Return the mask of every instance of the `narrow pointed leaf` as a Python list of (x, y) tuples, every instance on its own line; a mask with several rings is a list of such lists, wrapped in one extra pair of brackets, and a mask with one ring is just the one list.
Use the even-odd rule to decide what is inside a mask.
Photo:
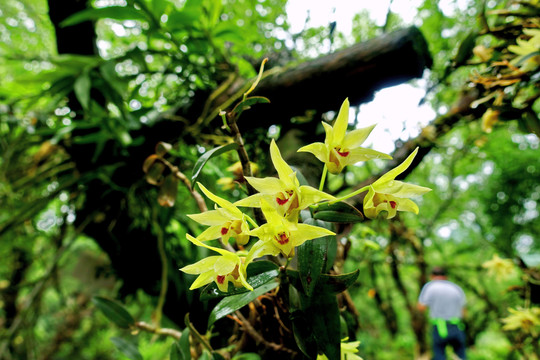
[(180, 346), (177, 342), (173, 342), (171, 346), (170, 352), (169, 355), (170, 360), (185, 360), (181, 351)]
[(181, 354), (182, 354), (184, 360), (188, 360), (191, 358), (190, 343), (190, 339), (189, 341), (190, 335), (190, 331), (188, 327), (186, 327), (182, 332), (182, 336), (178, 342)]
[(84, 71), (74, 82), (74, 91), (77, 99), (84, 109), (88, 109), (90, 102), (90, 98), (91, 82), (90, 77), (88, 71)]
[(132, 360), (144, 360), (136, 344), (123, 338), (113, 337), (110, 339), (118, 350), (127, 357)]
[(315, 299), (317, 300), (313, 305), (310, 313), (318, 315), (316, 316), (312, 316), (313, 324), (313, 331), (316, 339), (318, 351), (324, 353), (328, 359), (340, 359), (341, 357), (340, 320), (340, 316), (336, 296), (333, 294), (322, 294)]
[(60, 24), (61, 27), (65, 27), (75, 25), (85, 21), (94, 21), (103, 18), (108, 18), (118, 20), (148, 20), (146, 16), (140, 11), (132, 7), (124, 6), (109, 6), (111, 7), (97, 8), (90, 8), (76, 13), (63, 20)]
[(212, 311), (209, 317), (208, 325), (209, 327), (216, 321), (230, 314), (248, 304), (254, 300), (258, 297), (275, 288), (279, 285), (279, 281), (272, 281), (267, 283), (252, 291), (232, 296), (229, 296), (220, 301)]
[(225, 145), (220, 146), (208, 151), (201, 156), (197, 161), (193, 168), (192, 183), (194, 183), (202, 170), (207, 161), (214, 157), (218, 156), (224, 153), (229, 151), (238, 149), (238, 144), (234, 143), (230, 143)]
[[(333, 236), (326, 236), (307, 241), (297, 248), (298, 254), (298, 265), (302, 286), (306, 295), (310, 298), (313, 294), (320, 275), (323, 271), (325, 269), (328, 256), (328, 244)], [(308, 219), (305, 223), (309, 225), (324, 227), (330, 227), (322, 221), (313, 219)]]
[(243, 112), (243, 111), (247, 110), (253, 105), (260, 103), (270, 103), (270, 100), (265, 97), (256, 96), (252, 97), (249, 97), (235, 106), (232, 112), (236, 115), (236, 120)]
[(326, 293), (335, 293), (335, 294), (343, 292), (345, 290), (355, 282), (359, 275), (359, 271), (358, 269), (355, 271), (350, 273), (335, 275), (322, 274), (319, 280), (319, 287), (321, 292)]
[(319, 205), (314, 211), (314, 219), (337, 223), (355, 223), (360, 222), (364, 220), (363, 214), (357, 209), (355, 207), (344, 202), (337, 202), (339, 203), (332, 204), (324, 203)]
[(97, 308), (101, 310), (104, 315), (111, 321), (121, 328), (128, 328), (133, 325), (135, 321), (129, 313), (123, 306), (116, 302), (112, 300), (102, 297), (96, 296), (92, 298), (92, 302), (96, 305)]

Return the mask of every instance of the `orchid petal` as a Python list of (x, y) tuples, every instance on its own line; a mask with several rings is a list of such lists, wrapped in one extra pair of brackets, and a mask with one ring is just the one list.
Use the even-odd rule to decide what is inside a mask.
[(334, 146), (331, 144), (334, 144), (334, 129), (331, 125), (326, 122), (323, 121), (322, 124), (325, 131), (325, 144), (330, 146)]
[(316, 157), (319, 161), (324, 162), (328, 161), (328, 152), (327, 148), (325, 144), (320, 142), (316, 142), (305, 146), (299, 149), (298, 152), (309, 152), (316, 156)]
[(229, 258), (224, 257), (222, 256), (217, 259), (214, 264), (214, 272), (218, 275), (226, 275), (232, 272), (238, 264), (239, 263)]
[(220, 291), (225, 293), (228, 292), (228, 285), (229, 281), (228, 277), (225, 277), (225, 281), (224, 279), (223, 283), (216, 282), (216, 284), (218, 288)]
[(260, 203), (261, 199), (266, 195), (259, 193), (250, 196), (246, 198), (240, 200), (236, 202), (235, 203), (236, 206), (245, 207), (260, 207)]
[(203, 259), (193, 264), (187, 265), (179, 270), (188, 274), (200, 274), (210, 270), (213, 268), (214, 264), (220, 257), (221, 256), (210, 256), (208, 257)]
[(195, 238), (189, 234), (186, 234), (186, 238), (195, 245), (207, 248), (217, 252), (224, 256), (231, 258), (237, 257), (238, 256), (234, 254), (227, 250), (211, 246), (208, 245)]
[(222, 227), (223, 228), (222, 224), (214, 226), (212, 226), (208, 228), (199, 235), (197, 237), (198, 240), (203, 241), (211, 240), (219, 238), (223, 235), (221, 231)]
[(289, 181), (293, 172), (289, 165), (286, 163), (282, 157), (278, 147), (273, 138), (270, 146), (270, 150), (271, 158), (275, 168), (278, 173), (279, 177), (282, 181)]
[(217, 204), (221, 207), (227, 210), (237, 217), (241, 217), (242, 215), (241, 211), (235, 207), (232, 203), (227, 200), (217, 196), (204, 187), (201, 183), (198, 182), (197, 184), (206, 196)]
[(397, 176), (403, 172), (409, 167), (417, 153), (419, 148), (417, 147), (407, 158), (405, 161), (395, 168), (389, 171), (376, 181), (375, 184), (384, 183), (391, 180), (395, 179)]
[(268, 224), (273, 225), (283, 224), (281, 222), (285, 221), (282, 216), (279, 215), (276, 209), (269, 204), (265, 199), (261, 199), (261, 209), (266, 219)]
[(351, 165), (361, 161), (366, 161), (376, 159), (392, 159), (391, 156), (375, 150), (364, 148), (359, 147), (353, 149), (349, 151), (349, 154), (346, 159), (346, 164)]
[(412, 212), (416, 214), (420, 213), (419, 212), (419, 209), (416, 203), (409, 199), (399, 199), (397, 203), (397, 210), (399, 211), (403, 211)]
[(342, 142), (342, 147), (345, 149), (350, 149), (358, 147), (363, 144), (372, 131), (376, 125), (375, 124), (368, 127), (353, 130), (346, 134)]
[(337, 118), (333, 126), (333, 142), (338, 144), (342, 142), (345, 136), (348, 125), (349, 111), (349, 101), (347, 97), (342, 104), (339, 111)]
[(294, 242), (294, 246), (298, 246), (304, 243), (305, 241), (330, 235), (335, 235), (335, 233), (327, 229), (321, 227), (305, 224), (297, 224), (297, 230), (292, 233), (291, 237), (293, 237)]
[(310, 186), (303, 185), (299, 187), (301, 202), (300, 200), (299, 209), (304, 209), (309, 206), (313, 204), (317, 203), (323, 200), (335, 200), (335, 197), (322, 191), (320, 191)]
[(223, 223), (231, 220), (231, 218), (225, 215), (222, 211), (214, 210), (209, 210), (211, 211), (206, 211), (202, 213), (196, 214), (188, 214), (187, 216), (198, 223), (209, 226), (214, 226), (223, 224)]
[(199, 288), (208, 284), (214, 280), (215, 275), (213, 271), (212, 269), (212, 271), (208, 271), (199, 275), (195, 281), (192, 284), (189, 289), (192, 290)]
[(432, 190), (429, 188), (394, 180), (387, 183), (381, 184), (377, 187), (377, 191), (381, 193), (390, 194), (396, 197), (401, 198), (407, 198), (422, 195)]
[(271, 255), (276, 256), (280, 251), (272, 242), (268, 241), (258, 241), (253, 245), (248, 254), (244, 263), (248, 264), (254, 259), (261, 257), (265, 255)]
[(247, 289), (251, 291), (253, 291), (254, 290), (252, 286), (248, 283), (247, 282), (245, 277), (241, 272), (239, 275), (239, 280), (242, 285)]
[(253, 177), (245, 177), (249, 184), (259, 192), (265, 194), (272, 194), (284, 191), (285, 185), (283, 181), (277, 178), (271, 177), (267, 177), (262, 179)]

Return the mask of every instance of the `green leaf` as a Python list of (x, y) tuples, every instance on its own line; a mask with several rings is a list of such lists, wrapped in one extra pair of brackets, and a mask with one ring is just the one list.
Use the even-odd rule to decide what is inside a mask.
[(80, 76), (78, 76), (74, 83), (74, 91), (77, 99), (85, 110), (89, 108), (90, 100), (91, 81), (88, 71), (84, 71)]
[(235, 356), (230, 360), (261, 360), (261, 358), (258, 354), (254, 353), (245, 353), (241, 354)]
[(212, 158), (220, 155), (224, 153), (229, 151), (238, 149), (238, 144), (234, 143), (230, 143), (225, 145), (220, 146), (208, 151), (201, 156), (197, 161), (193, 168), (192, 183), (194, 184), (202, 169), (207, 162)]
[(92, 298), (92, 302), (95, 304), (98, 309), (102, 311), (107, 318), (118, 326), (122, 328), (128, 328), (133, 325), (134, 325), (135, 321), (129, 313), (123, 306), (116, 302), (109, 299), (102, 297), (96, 296)]
[(243, 101), (237, 104), (232, 111), (232, 112), (236, 118), (237, 120), (243, 112), (243, 111), (248, 110), (252, 106), (259, 103), (270, 103), (270, 100), (264, 97), (256, 96), (252, 96), (254, 97), (249, 97), (247, 98)]
[[(248, 265), (247, 272), (247, 282), (255, 289), (263, 285), (276, 278), (279, 274), (279, 267), (275, 264), (269, 261), (255, 261)], [(200, 300), (205, 301), (221, 297), (235, 295), (251, 291), (242, 287), (238, 288), (231, 284), (229, 286), (228, 292), (222, 292), (218, 289), (216, 283), (212, 282), (201, 291)]]
[(139, 351), (138, 346), (133, 342), (123, 338), (113, 337), (109, 340), (111, 340), (117, 349), (130, 359), (135, 360), (143, 360), (143, 358)]
[(340, 318), (336, 295), (325, 294), (316, 298), (316, 302), (309, 313), (318, 315), (309, 317), (313, 320), (313, 332), (316, 339), (318, 351), (324, 353), (328, 359), (340, 359), (341, 348), (340, 329)]
[(111, 7), (97, 8), (92, 8), (81, 11), (70, 16), (60, 23), (61, 28), (75, 25), (85, 21), (94, 21), (103, 18), (108, 18), (116, 20), (133, 20), (148, 21), (148, 18), (140, 11), (132, 7), (124, 6), (109, 6)]
[(188, 327), (186, 327), (182, 332), (181, 338), (180, 339), (178, 343), (180, 348), (180, 350), (184, 360), (188, 360), (191, 358), (190, 343), (189, 336), (190, 338), (190, 331)]
[(318, 353), (323, 353), (330, 359), (340, 359), (340, 317), (335, 294), (322, 293), (310, 299), (299, 293), (300, 301), (303, 305), (301, 310), (296, 311), (292, 313), (291, 318), (293, 326), (293, 333), (297, 344), (302, 352), (310, 358), (315, 359)]
[[(315, 239), (306, 242), (297, 248), (298, 254), (298, 266), (301, 283), (305, 293), (308, 297), (312, 296), (318, 281), (319, 277), (326, 267), (326, 264), (328, 256), (328, 244), (333, 236), (327, 236)], [(311, 225), (328, 228), (328, 225), (322, 221), (313, 219), (307, 219), (305, 223)]]
[(473, 53), (472, 51), (475, 46), (478, 35), (477, 30), (472, 30), (474, 31), (469, 32), (465, 38), (460, 44), (456, 56), (455, 55), (453, 66), (456, 68), (465, 64), (467, 60), (471, 57)]
[(215, 360), (225, 360), (225, 358), (219, 353), (214, 351), (211, 355), (212, 355), (212, 359)]
[(173, 342), (171, 346), (169, 357), (170, 357), (170, 360), (184, 360), (184, 358), (181, 352), (179, 344), (177, 342)]
[(358, 269), (353, 272), (339, 275), (334, 275), (322, 274), (319, 280), (320, 286), (320, 291), (324, 293), (339, 293), (345, 290), (355, 282), (359, 275), (359, 271)]
[(216, 321), (235, 311), (240, 309), (258, 297), (273, 289), (277, 287), (279, 283), (278, 281), (273, 281), (267, 283), (252, 291), (251, 291), (237, 295), (227, 297), (220, 301), (212, 311), (209, 317), (208, 326), (209, 327)]
[(344, 202), (337, 202), (339, 203), (331, 204), (325, 203), (321, 204), (313, 211), (314, 213), (313, 218), (330, 222), (339, 223), (355, 223), (360, 222), (364, 220), (363, 214), (357, 209), (353, 206)]

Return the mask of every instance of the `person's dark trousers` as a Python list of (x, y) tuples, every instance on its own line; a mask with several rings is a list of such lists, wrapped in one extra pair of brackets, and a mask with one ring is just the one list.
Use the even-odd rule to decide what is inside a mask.
[(457, 325), (447, 323), (448, 334), (443, 340), (440, 336), (435, 325), (432, 329), (433, 335), (433, 360), (446, 360), (445, 348), (448, 344), (453, 348), (454, 352), (460, 359), (464, 360), (466, 359), (465, 348), (465, 333), (459, 329)]

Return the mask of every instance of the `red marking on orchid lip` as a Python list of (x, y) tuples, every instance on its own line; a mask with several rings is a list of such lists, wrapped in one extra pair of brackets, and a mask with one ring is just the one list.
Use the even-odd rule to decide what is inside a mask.
[(391, 209), (395, 209), (397, 205), (398, 204), (394, 201), (391, 201), (389, 202), (391, 207), (393, 208)]
[(277, 240), (279, 244), (283, 245), (289, 242), (289, 238), (286, 233), (280, 233), (278, 236)]
[(227, 234), (229, 229), (225, 227), (222, 227), (221, 230), (221, 234), (223, 235)]
[(223, 284), (225, 279), (225, 276), (223, 275), (218, 275), (216, 278), (216, 279), (219, 284)]
[(344, 157), (348, 156), (350, 152), (348, 151), (344, 151), (342, 152), (336, 149), (337, 153), (341, 156)]
[(289, 199), (288, 198), (286, 199), (281, 199), (280, 197), (276, 197), (276, 201), (279, 205), (283, 205), (288, 202)]

